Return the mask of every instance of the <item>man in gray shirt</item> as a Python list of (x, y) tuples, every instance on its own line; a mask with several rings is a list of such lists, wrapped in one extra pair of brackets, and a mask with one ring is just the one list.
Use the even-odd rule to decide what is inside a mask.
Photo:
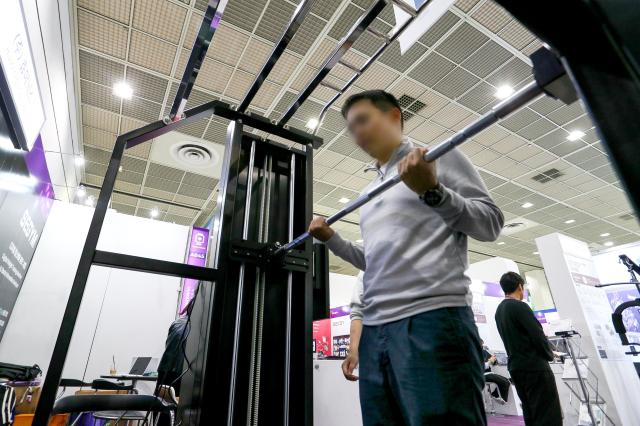
[(503, 215), (491, 198), (478, 173), (468, 159), (459, 150), (453, 150), (434, 162), (426, 162), (423, 158), (428, 149), (415, 146), (403, 133), (403, 119), (399, 103), (391, 94), (378, 90), (359, 93), (346, 100), (342, 110), (349, 130), (358, 146), (376, 160), (374, 167), (377, 177), (365, 191), (399, 173), (404, 180), (360, 209), (360, 224), (363, 246), (344, 240), (326, 224), (324, 218), (315, 218), (308, 229), (314, 237), (325, 242), (333, 253), (364, 271), (363, 328), (359, 351), (360, 395), (364, 425), (486, 425), (482, 395), (484, 383), (481, 345), (470, 306), (470, 278), (464, 273), (468, 266), (467, 236), (483, 241), (494, 241), (498, 237), (504, 223)]

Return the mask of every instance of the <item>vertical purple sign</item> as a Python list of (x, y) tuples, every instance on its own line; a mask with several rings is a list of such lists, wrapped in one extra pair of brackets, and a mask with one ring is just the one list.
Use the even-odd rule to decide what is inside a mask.
[[(187, 255), (186, 263), (190, 265), (203, 267), (206, 266), (206, 262), (209, 243), (209, 229), (194, 227), (192, 229)], [(199, 283), (199, 280), (185, 278), (183, 281), (180, 304), (178, 312), (181, 313), (188, 303), (194, 297), (196, 289)]]

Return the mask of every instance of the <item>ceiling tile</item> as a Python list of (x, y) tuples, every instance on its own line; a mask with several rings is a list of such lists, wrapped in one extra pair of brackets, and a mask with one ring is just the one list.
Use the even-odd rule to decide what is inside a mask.
[(84, 46), (121, 59), (125, 59), (126, 55), (128, 31), (125, 26), (101, 17), (98, 15), (79, 9), (77, 14), (78, 26), (78, 41), (81, 46)]
[(173, 63), (176, 53), (176, 47), (168, 43), (135, 30), (131, 32), (131, 44), (128, 58), (130, 62), (166, 75), (170, 75)]
[(186, 17), (187, 10), (186, 8), (166, 0), (135, 0), (133, 18), (133, 26), (138, 29), (170, 42), (174, 44), (178, 44), (182, 32), (182, 28)]

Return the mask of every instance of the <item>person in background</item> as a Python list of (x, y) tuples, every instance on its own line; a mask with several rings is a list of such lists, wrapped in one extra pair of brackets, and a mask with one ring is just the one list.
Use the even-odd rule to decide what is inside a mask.
[(510, 384), (509, 379), (501, 375), (492, 372), (492, 366), (497, 364), (497, 359), (485, 345), (483, 340), (481, 340), (484, 361), (485, 381), (487, 382), (496, 384), (497, 389), (492, 392), (493, 398), (501, 404), (505, 404), (508, 400)]
[(354, 375), (354, 370), (358, 365), (358, 354), (359, 344), (363, 326), (362, 318), (362, 312), (363, 304), (362, 300), (363, 288), (363, 272), (360, 272), (357, 277), (357, 281), (354, 287), (350, 307), (350, 342), (348, 355), (342, 364), (342, 371), (346, 379), (350, 381), (358, 381), (358, 376)]
[(486, 425), (486, 418), (482, 394), (484, 386), (481, 345), (472, 310), (468, 303), (471, 279), (464, 273), (468, 266), (467, 239), (471, 237), (481, 241), (496, 241), (504, 224), (504, 217), (492, 199), (477, 170), (461, 151), (453, 149), (435, 161), (424, 161), (428, 148), (417, 145), (403, 134), (402, 107), (393, 95), (380, 89), (356, 93), (345, 100), (341, 110), (349, 131), (358, 146), (376, 161), (371, 168), (377, 175), (365, 192), (397, 176), (403, 181), (360, 208), (360, 228), (363, 240), (362, 246), (345, 240), (320, 217), (314, 218), (309, 227), (310, 234), (324, 242), (333, 253), (364, 272), (363, 327), (358, 349), (360, 402), (364, 425)]
[(554, 358), (554, 354), (541, 326), (529, 305), (523, 302), (525, 282), (521, 276), (514, 272), (507, 272), (500, 278), (500, 284), (505, 294), (505, 299), (501, 302), (496, 311), (495, 318), (499, 333), (503, 341), (508, 357), (508, 368), (512, 381), (521, 400), (525, 424), (529, 426), (562, 426), (562, 412), (554, 375), (549, 364)]

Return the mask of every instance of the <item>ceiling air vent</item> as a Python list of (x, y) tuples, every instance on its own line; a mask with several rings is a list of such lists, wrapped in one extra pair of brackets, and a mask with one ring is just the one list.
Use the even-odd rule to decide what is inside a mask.
[(415, 98), (408, 95), (404, 94), (398, 100), (400, 104), (402, 111), (403, 118), (405, 121), (411, 118), (426, 106), (426, 104), (420, 101)]
[(554, 179), (556, 179), (563, 175), (563, 173), (554, 167), (543, 172), (532, 177), (532, 179), (540, 183), (546, 183)]

